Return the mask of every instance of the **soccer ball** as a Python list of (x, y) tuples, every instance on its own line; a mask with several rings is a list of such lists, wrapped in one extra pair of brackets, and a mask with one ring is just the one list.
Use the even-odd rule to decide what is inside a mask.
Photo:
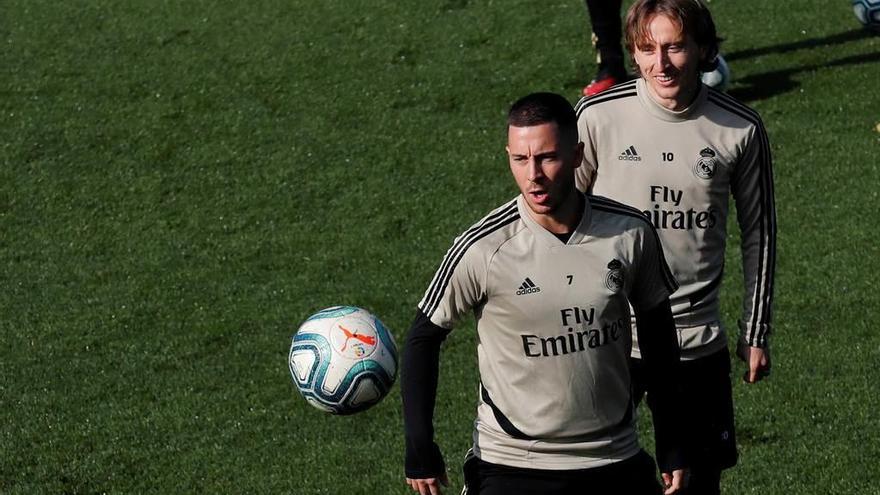
[(876, 32), (880, 32), (880, 0), (852, 0), (852, 5), (855, 15), (864, 26)]
[(719, 91), (726, 91), (731, 79), (731, 73), (728, 65), (722, 56), (719, 53), (716, 58), (717, 62), (717, 66), (715, 70), (708, 72), (703, 72), (701, 78), (703, 83)]
[(348, 306), (337, 306), (322, 310), (311, 316), (301, 325), (292, 340), (289, 355), (289, 367), (292, 378), (299, 391), (309, 404), (325, 412), (342, 415), (351, 414), (365, 410), (374, 405), (387, 395), (395, 380), (397, 368), (397, 350), (392, 335), (380, 320), (364, 309)]

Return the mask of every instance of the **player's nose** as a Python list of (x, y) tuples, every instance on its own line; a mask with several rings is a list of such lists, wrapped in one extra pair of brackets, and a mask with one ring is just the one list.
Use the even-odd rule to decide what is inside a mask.
[(656, 51), (656, 56), (655, 54), (656, 59), (655, 61), (659, 68), (666, 68), (669, 64), (670, 60), (667, 51), (662, 49)]
[(528, 165), (528, 171), (527, 176), (528, 180), (532, 182), (536, 182), (543, 177), (543, 170), (540, 164), (536, 159), (531, 159)]

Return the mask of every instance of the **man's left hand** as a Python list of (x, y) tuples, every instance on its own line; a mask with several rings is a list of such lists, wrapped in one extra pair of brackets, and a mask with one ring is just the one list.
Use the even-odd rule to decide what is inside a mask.
[(749, 366), (749, 370), (743, 375), (743, 380), (747, 383), (755, 383), (770, 375), (771, 367), (771, 360), (769, 347), (762, 348), (748, 345), (745, 341), (739, 340), (737, 344), (736, 355)]
[(688, 469), (679, 469), (674, 471), (671, 473), (661, 473), (661, 477), (663, 481), (664, 495), (671, 495), (680, 492), (688, 486)]

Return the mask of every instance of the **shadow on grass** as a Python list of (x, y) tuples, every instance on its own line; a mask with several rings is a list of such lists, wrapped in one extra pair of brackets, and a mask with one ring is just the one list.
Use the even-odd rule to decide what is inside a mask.
[[(797, 74), (829, 67), (864, 64), (880, 61), (880, 53), (871, 53), (844, 57), (839, 59), (826, 61), (820, 64), (815, 64), (772, 71), (747, 76), (736, 80), (738, 87), (731, 88), (728, 93), (741, 101), (750, 102), (764, 99), (796, 89), (799, 85), (792, 77)], [(875, 35), (866, 29), (859, 28), (819, 38), (814, 38), (788, 43), (724, 53), (724, 57), (728, 62), (771, 54), (782, 54), (803, 49), (807, 49), (837, 45), (871, 37)]]
[(739, 427), (738, 425), (736, 434), (738, 443), (743, 446), (750, 446), (769, 445), (778, 443), (780, 439), (779, 435), (775, 432), (761, 431), (747, 427)]
[(871, 32), (865, 29), (854, 29), (852, 30), (827, 36), (822, 38), (814, 38), (795, 42), (743, 50), (727, 53), (723, 53), (724, 58), (727, 62), (775, 53), (785, 53), (807, 48), (824, 47), (841, 44), (874, 36)]
[(793, 80), (793, 76), (800, 73), (840, 66), (856, 65), (880, 62), (880, 52), (868, 54), (854, 55), (833, 60), (825, 61), (820, 64), (813, 64), (797, 67), (772, 71), (751, 75), (737, 80), (737, 87), (728, 90), (729, 94), (740, 101), (749, 102), (765, 99), (779, 94), (791, 91), (798, 87), (799, 83)]

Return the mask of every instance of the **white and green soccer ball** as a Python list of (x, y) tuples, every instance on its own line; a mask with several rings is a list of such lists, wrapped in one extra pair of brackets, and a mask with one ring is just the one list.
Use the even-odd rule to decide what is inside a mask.
[(292, 339), (288, 361), (290, 373), (294, 383), (301, 394), (309, 404), (325, 412), (342, 415), (357, 413), (375, 405), (386, 396), (395, 381), (398, 361), (396, 345), (392, 335), (379, 319), (366, 310), (351, 306), (337, 306), (322, 310), (309, 317), (299, 328)]
[(716, 58), (717, 62), (717, 66), (715, 70), (708, 72), (703, 72), (701, 78), (703, 83), (719, 91), (726, 91), (730, 83), (731, 77), (730, 68), (722, 56), (719, 53)]
[(859, 21), (867, 28), (876, 32), (880, 32), (880, 0), (852, 0), (852, 7), (855, 14)]

